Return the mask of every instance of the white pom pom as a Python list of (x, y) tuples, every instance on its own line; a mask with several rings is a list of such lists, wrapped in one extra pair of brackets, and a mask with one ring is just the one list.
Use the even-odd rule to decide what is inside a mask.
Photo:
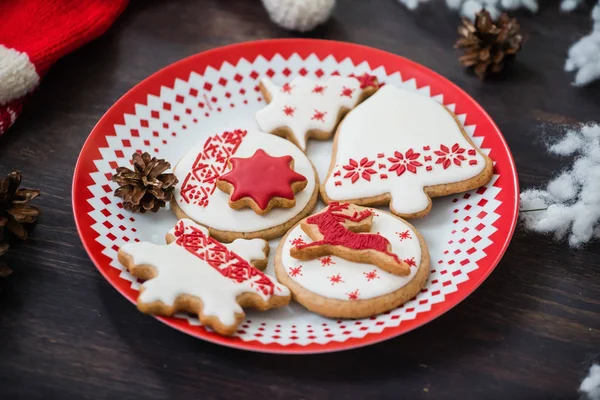
[(263, 3), (271, 19), (276, 23), (286, 29), (304, 32), (309, 31), (327, 20), (331, 15), (335, 5), (335, 0), (262, 0)]

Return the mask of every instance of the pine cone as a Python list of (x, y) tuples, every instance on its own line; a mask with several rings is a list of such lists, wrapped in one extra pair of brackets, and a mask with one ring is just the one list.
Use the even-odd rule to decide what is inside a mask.
[(524, 38), (520, 31), (520, 27), (515, 18), (511, 18), (505, 13), (501, 15), (497, 22), (493, 21), (489, 12), (484, 9), (477, 14), (474, 22), (463, 18), (462, 25), (457, 29), (460, 36), (454, 47), (464, 49), (464, 55), (459, 58), (459, 62), (466, 67), (473, 67), (476, 74), (482, 81), (487, 75), (500, 72), (507, 61), (514, 59), (517, 52), (521, 49)]
[[(17, 237), (23, 240), (27, 238), (27, 230), (23, 224), (30, 224), (35, 222), (41, 211), (35, 207), (26, 203), (40, 195), (39, 190), (35, 190), (19, 188), (21, 181), (21, 174), (17, 171), (12, 171), (4, 180), (0, 180), (0, 257), (8, 251), (9, 245), (4, 239), (5, 230), (9, 231)], [(12, 271), (4, 262), (0, 261), (0, 278), (10, 275)]]
[(133, 153), (132, 160), (134, 170), (124, 167), (117, 168), (116, 173), (112, 177), (112, 181), (117, 183), (121, 186), (115, 190), (114, 195), (123, 199), (123, 204), (125, 209), (133, 212), (139, 212), (144, 213), (148, 211), (157, 212), (160, 208), (165, 206), (166, 202), (171, 201), (173, 197), (174, 188), (178, 181), (175, 175), (171, 173), (163, 173), (170, 168), (170, 164), (163, 159), (156, 159), (146, 152), (141, 155), (138, 153)]
[(27, 238), (27, 231), (23, 224), (30, 224), (35, 222), (40, 213), (39, 209), (26, 203), (40, 195), (40, 191), (31, 189), (19, 188), (21, 181), (21, 174), (17, 171), (12, 171), (5, 180), (0, 181), (0, 229), (6, 228), (10, 232), (19, 238), (23, 240)]

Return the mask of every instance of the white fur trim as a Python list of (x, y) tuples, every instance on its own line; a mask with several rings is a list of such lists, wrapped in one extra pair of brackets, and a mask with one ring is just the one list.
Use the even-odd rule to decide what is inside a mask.
[(21, 97), (32, 91), (39, 83), (39, 77), (34, 66), (29, 59), (28, 54), (0, 45), (0, 105)]
[(335, 5), (335, 0), (261, 0), (271, 19), (276, 23), (286, 29), (299, 31), (303, 32), (311, 30), (328, 19), (332, 12)]

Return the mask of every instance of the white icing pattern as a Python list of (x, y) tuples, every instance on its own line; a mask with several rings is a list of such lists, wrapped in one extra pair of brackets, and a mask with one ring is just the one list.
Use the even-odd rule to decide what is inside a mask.
[(485, 166), (485, 159), (464, 137), (456, 120), (443, 106), (430, 98), (392, 86), (386, 85), (347, 115), (338, 129), (335, 165), (325, 183), (325, 192), (332, 201), (344, 201), (372, 197), (390, 193), (392, 198), (390, 206), (398, 214), (411, 214), (425, 210), (428, 205), (428, 198), (422, 189), (426, 186), (453, 183), (470, 179), (481, 173)]
[(341, 108), (351, 109), (356, 106), (361, 94), (360, 82), (355, 78), (334, 76), (325, 81), (316, 81), (303, 77), (297, 77), (280, 88), (268, 79), (262, 79), (262, 83), (271, 96), (271, 102), (263, 109), (258, 112), (256, 116), (258, 124), (262, 131), (271, 132), (279, 128), (286, 127), (292, 132), (294, 140), (302, 150), (306, 150), (306, 135), (309, 130), (316, 130), (333, 133), (338, 117), (339, 112)]
[(291, 279), (317, 295), (333, 299), (344, 300), (356, 300), (373, 298), (391, 293), (407, 285), (415, 276), (421, 263), (421, 250), (420, 243), (414, 231), (400, 220), (388, 214), (374, 210), (371, 232), (376, 232), (388, 239), (392, 246), (391, 252), (411, 265), (410, 275), (406, 276), (395, 276), (373, 265), (352, 262), (335, 256), (329, 256), (307, 261), (297, 260), (290, 256), (290, 249), (300, 241), (307, 243), (313, 242), (302, 230), (298, 224), (289, 234), (282, 250), (282, 263), (283, 267)]
[[(238, 232), (254, 232), (281, 225), (293, 218), (305, 208), (315, 190), (315, 173), (312, 165), (306, 155), (290, 142), (274, 135), (255, 131), (249, 131), (243, 135), (236, 136), (235, 140), (223, 139), (224, 134), (212, 135), (189, 151), (176, 166), (174, 172), (179, 181), (175, 190), (175, 200), (177, 204), (188, 217), (199, 223), (221, 231)], [(216, 180), (225, 170), (229, 157), (247, 158), (252, 156), (258, 149), (262, 149), (273, 157), (292, 156), (294, 160), (294, 170), (307, 178), (307, 187), (295, 195), (296, 205), (291, 208), (275, 208), (265, 215), (259, 215), (249, 208), (234, 210), (227, 204), (230, 195), (216, 188)]]
[[(208, 230), (188, 219), (184, 219), (179, 221), (169, 233), (178, 239), (168, 245), (157, 245), (149, 242), (129, 243), (123, 246), (121, 250), (132, 257), (135, 265), (152, 265), (157, 273), (155, 277), (143, 283), (139, 301), (145, 303), (160, 301), (169, 306), (173, 305), (178, 296), (185, 294), (201, 298), (203, 305), (203, 315), (216, 317), (225, 325), (234, 325), (235, 315), (244, 312), (235, 299), (244, 292), (254, 292), (267, 302), (273, 296), (289, 296), (289, 290), (274, 279), (256, 269), (257, 274), (250, 276), (249, 268), (255, 270), (249, 263), (248, 256), (255, 259), (266, 259), (262, 250), (267, 242), (261, 239), (247, 240), (239, 239), (229, 245), (224, 245), (209, 237)], [(239, 249), (242, 254), (231, 252)], [(259, 245), (261, 256), (257, 258)], [(230, 272), (235, 268), (236, 273)]]

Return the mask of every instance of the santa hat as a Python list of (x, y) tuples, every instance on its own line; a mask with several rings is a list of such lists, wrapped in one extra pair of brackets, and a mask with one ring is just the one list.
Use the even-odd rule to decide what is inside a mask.
[(24, 98), (36, 88), (41, 78), (58, 59), (71, 52), (105, 32), (124, 9), (128, 0), (21, 0), (17, 1), (0, 1), (0, 134), (7, 130), (14, 122), (20, 112)]

